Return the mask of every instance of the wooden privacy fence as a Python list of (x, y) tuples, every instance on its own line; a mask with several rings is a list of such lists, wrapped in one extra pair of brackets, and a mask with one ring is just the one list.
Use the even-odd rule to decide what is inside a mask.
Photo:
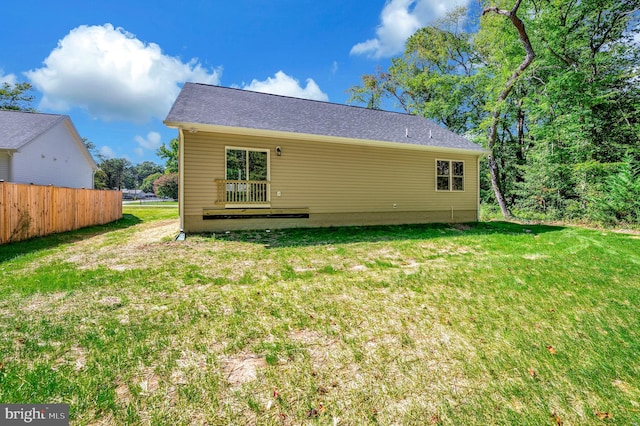
[(73, 230), (88, 226), (108, 223), (122, 218), (122, 191), (114, 191), (79, 189), (11, 183), (0, 181), (0, 244), (18, 241), (51, 234)]

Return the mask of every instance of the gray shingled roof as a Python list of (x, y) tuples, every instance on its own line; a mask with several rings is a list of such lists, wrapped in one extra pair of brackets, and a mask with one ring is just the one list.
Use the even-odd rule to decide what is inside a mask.
[(60, 115), (35, 113), (6, 110), (0, 110), (0, 149), (17, 150), (37, 137), (50, 129), (63, 120), (68, 116)]
[(484, 152), (481, 147), (456, 134), (421, 117), (413, 115), (310, 100), (195, 83), (185, 83), (164, 122), (167, 126), (186, 127), (199, 124), (297, 133), (302, 134), (331, 136), (344, 138), (418, 145)]

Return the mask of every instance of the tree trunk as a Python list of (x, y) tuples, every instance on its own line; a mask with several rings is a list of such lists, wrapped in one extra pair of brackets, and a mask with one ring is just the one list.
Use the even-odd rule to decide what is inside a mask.
[(498, 167), (495, 158), (495, 147), (497, 139), (497, 129), (500, 118), (500, 112), (502, 105), (510, 93), (519, 77), (531, 63), (535, 57), (535, 53), (532, 46), (525, 29), (524, 23), (517, 15), (517, 11), (521, 4), (522, 0), (517, 0), (514, 6), (510, 11), (506, 10), (502, 10), (495, 7), (490, 7), (484, 10), (482, 15), (493, 12), (497, 14), (503, 15), (510, 19), (517, 30), (526, 52), (526, 57), (517, 69), (513, 72), (499, 96), (496, 103), (492, 116), (492, 122), (489, 131), (487, 147), (488, 151), (488, 164), (491, 177), (491, 181), (494, 192), (504, 218), (507, 219), (511, 218), (511, 214), (508, 209), (499, 184), (499, 180)]

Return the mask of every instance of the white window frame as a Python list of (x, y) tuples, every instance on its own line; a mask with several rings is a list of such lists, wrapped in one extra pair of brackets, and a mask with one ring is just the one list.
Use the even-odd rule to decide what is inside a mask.
[[(466, 183), (465, 179), (466, 171), (466, 165), (464, 160), (438, 159), (438, 157), (435, 161), (435, 192), (466, 192)], [(449, 164), (448, 185), (448, 189), (439, 189), (438, 184), (438, 179), (446, 176), (444, 175), (438, 175), (438, 162), (448, 162)], [(463, 169), (463, 175), (454, 175), (454, 170), (453, 163), (462, 163)], [(453, 178), (462, 178), (462, 189), (453, 189)]]
[[(270, 179), (271, 165), (270, 155), (271, 150), (263, 148), (254, 148), (239, 146), (225, 146), (224, 154), (224, 167), (225, 171), (224, 176), (227, 181), (227, 154), (228, 150), (237, 150), (259, 152), (265, 152), (267, 155), (267, 181), (270, 185)], [(225, 204), (225, 208), (269, 208), (270, 206), (271, 198), (270, 189), (267, 193), (267, 202), (263, 204)], [(247, 154), (247, 162), (249, 157)], [(268, 188), (270, 188), (269, 184)]]
[[(227, 150), (237, 150), (259, 152), (263, 152), (267, 153), (267, 181), (270, 181), (270, 149), (255, 148), (251, 148), (238, 146), (225, 146), (225, 154), (224, 158), (225, 166), (225, 179), (227, 179)], [(248, 162), (248, 155), (247, 160)]]

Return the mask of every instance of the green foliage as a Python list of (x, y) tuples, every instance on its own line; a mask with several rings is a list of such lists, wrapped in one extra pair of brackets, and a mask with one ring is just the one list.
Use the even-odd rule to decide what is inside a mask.
[(82, 141), (87, 149), (91, 155), (97, 158), (96, 145), (91, 141), (87, 138), (82, 138)]
[(131, 189), (140, 189), (148, 175), (160, 174), (164, 171), (163, 167), (150, 161), (146, 161), (135, 166), (131, 165), (125, 169), (124, 180), (125, 187)]
[(621, 164), (618, 172), (607, 177), (600, 191), (591, 200), (595, 217), (603, 222), (611, 224), (623, 223), (634, 224), (640, 223), (640, 166), (633, 166), (627, 162)]
[[(135, 165), (123, 158), (114, 158), (112, 159), (104, 159), (98, 164), (99, 169), (94, 180), (94, 184), (97, 189), (99, 184), (101, 189), (140, 189), (148, 176), (153, 175), (159, 176), (163, 170), (163, 167), (152, 162), (148, 161)], [(149, 191), (144, 192), (153, 192), (149, 186), (145, 186)], [(156, 179), (150, 180), (151, 184)]]
[(35, 96), (27, 93), (34, 89), (31, 84), (26, 82), (20, 83), (16, 83), (12, 85), (6, 82), (0, 87), (0, 110), (13, 110), (20, 111), (33, 112), (37, 111), (31, 105), (35, 99)]
[(108, 185), (108, 176), (103, 169), (97, 169), (94, 175), (94, 189), (98, 189), (102, 190), (106, 189), (110, 189)]
[(380, 75), (367, 74), (362, 76), (362, 86), (353, 86), (346, 91), (351, 94), (347, 103), (357, 103), (366, 105), (367, 108), (372, 109), (381, 109), (381, 104), (385, 94), (385, 79)]
[(159, 157), (165, 159), (166, 163), (164, 173), (178, 173), (179, 161), (178, 162), (179, 150), (179, 141), (176, 137), (170, 141), (168, 148), (164, 143), (156, 152)]
[(473, 49), (471, 34), (462, 30), (465, 9), (459, 8), (449, 14), (445, 19), (433, 26), (422, 28), (407, 40), (404, 55), (392, 59), (392, 64), (387, 71), (362, 76), (362, 85), (352, 87), (349, 91), (351, 95), (349, 102), (363, 103), (369, 108), (379, 109), (385, 98), (391, 99), (407, 112), (424, 116), (440, 123), (457, 132), (467, 132), (478, 124), (482, 112), (478, 107), (482, 102), (482, 91), (477, 89), (485, 75), (477, 72), (482, 66), (481, 59)]
[(134, 166), (134, 169), (138, 179), (141, 181), (145, 180), (148, 176), (160, 173), (163, 173), (164, 169), (162, 166), (157, 164), (150, 161), (145, 161), (142, 163), (140, 163)]
[[(103, 171), (106, 176), (106, 187), (109, 189), (115, 189), (119, 190), (127, 188), (125, 180), (125, 178), (128, 169), (132, 167), (131, 163), (127, 160), (123, 158), (104, 159), (99, 165), (99, 169)], [(133, 187), (127, 187), (131, 190)]]
[[(531, 146), (521, 170), (523, 179), (517, 184), (518, 204), (527, 206), (527, 199), (541, 200), (542, 205), (553, 206), (553, 216), (560, 218), (596, 218), (610, 222), (617, 214), (605, 214), (601, 204), (603, 185), (616, 167), (630, 154), (632, 162), (639, 158), (638, 145), (640, 138), (640, 94), (637, 83), (638, 46), (630, 42), (630, 37), (638, 31), (637, 22), (629, 12), (639, 7), (639, 1), (568, 2), (556, 0), (548, 0), (540, 3), (534, 13), (531, 25), (534, 41), (538, 47), (538, 57), (528, 81), (532, 94), (523, 99), (528, 115), (528, 136)], [(543, 194), (543, 189), (553, 190)]]
[[(518, 16), (522, 19), (536, 54), (535, 60), (519, 78), (506, 100), (499, 105), (499, 123), (496, 140), (492, 150), (496, 163), (498, 185), (509, 207), (525, 214), (560, 219), (632, 220), (633, 214), (604, 209), (596, 200), (603, 200), (604, 187), (621, 178), (618, 165), (624, 162), (634, 164), (640, 161), (640, 44), (633, 41), (638, 35), (640, 0), (604, 0), (596, 2), (557, 0), (524, 1), (520, 5)], [(419, 30), (407, 40), (404, 54), (393, 59), (389, 69), (364, 76), (362, 85), (352, 88), (351, 100), (379, 109), (383, 99), (392, 99), (407, 112), (422, 115), (474, 140), (485, 140), (498, 97), (513, 71), (521, 62), (525, 53), (517, 32), (509, 20), (494, 13), (483, 14), (477, 33), (469, 33), (461, 23), (465, 13), (457, 11), (444, 20)], [(481, 196), (484, 203), (496, 203), (489, 179), (489, 169), (483, 164), (481, 171)], [(509, 11), (514, 5), (514, 0), (500, 0), (483, 3)]]
[(178, 198), (178, 177), (177, 173), (170, 173), (161, 176), (154, 181), (153, 185), (155, 194), (160, 197), (165, 197), (170, 198), (174, 200)]
[(154, 173), (149, 175), (145, 177), (140, 187), (141, 190), (147, 193), (154, 193), (154, 184), (155, 180), (156, 180), (164, 174), (157, 172), (159, 173)]

